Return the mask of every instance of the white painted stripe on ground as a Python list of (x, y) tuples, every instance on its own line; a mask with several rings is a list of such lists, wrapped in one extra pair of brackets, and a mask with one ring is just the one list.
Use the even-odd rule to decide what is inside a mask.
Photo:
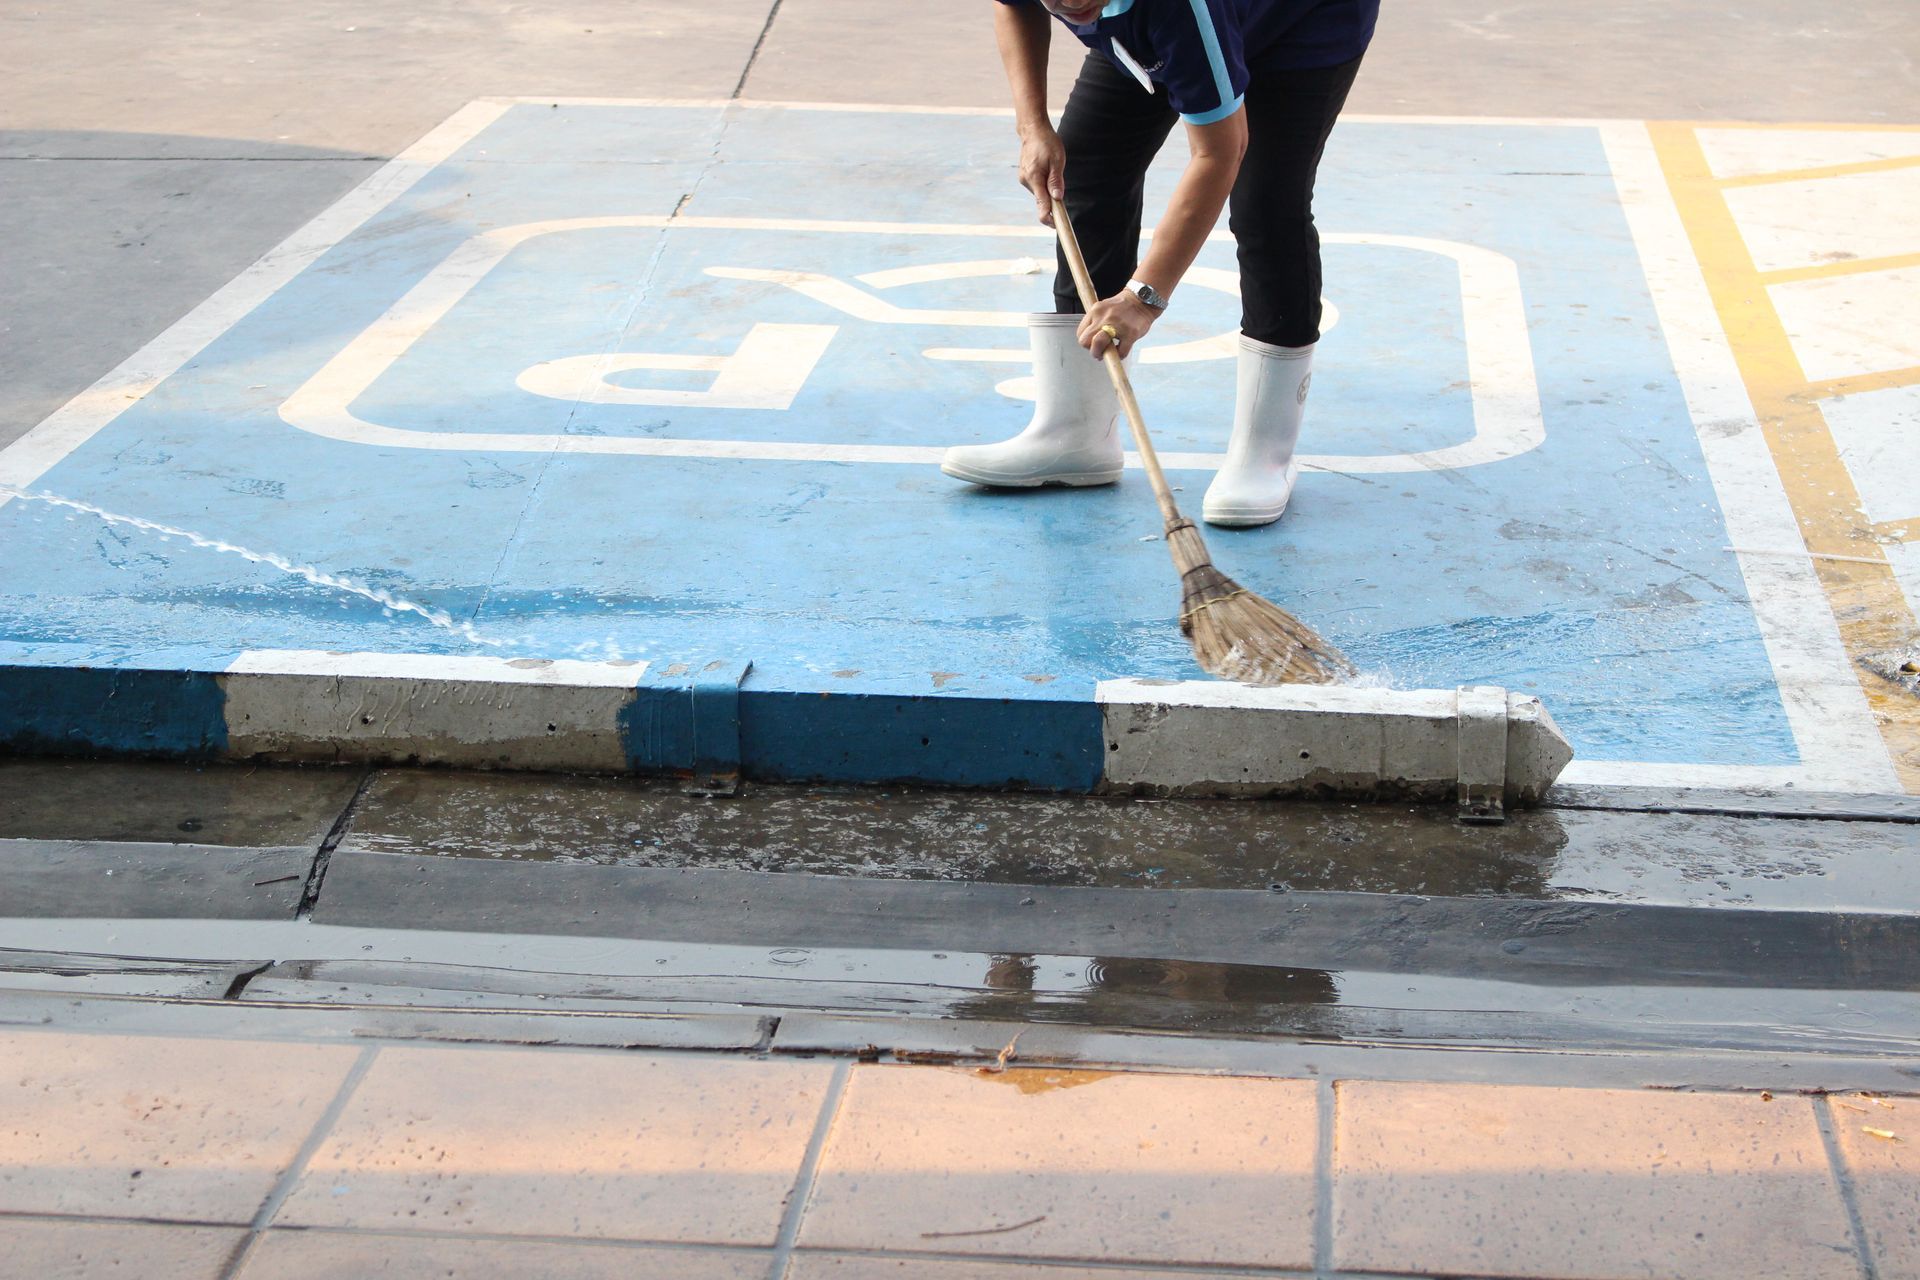
[[(788, 111), (968, 116), (1010, 119), (1015, 113), (1008, 107), (938, 106), (904, 104), (841, 102), (804, 102), (783, 100), (674, 98), (629, 98), (562, 95), (550, 97), (518, 96), (481, 99), (509, 105), (634, 107), (775, 109)], [(1400, 125), (1601, 127), (1639, 122), (1620, 118), (1472, 116), (1425, 114), (1341, 113), (1341, 122)]]
[[(0, 485), (23, 489), (30, 486), (326, 252), (383, 209), (505, 112), (506, 103), (471, 103), (415, 143), (102, 378), (0, 452)], [(0, 508), (13, 498), (0, 490)]]
[(349, 676), (377, 679), (438, 680), (525, 685), (599, 688), (633, 688), (649, 667), (645, 660), (597, 662), (565, 659), (505, 658), (486, 656), (292, 650), (255, 650), (241, 654), (227, 669), (229, 673), (329, 677)]
[[(1806, 378), (1815, 381), (1903, 370), (1920, 364), (1920, 304), (1920, 267), (1900, 267), (1877, 271), (1863, 271), (1826, 278), (1789, 281), (1768, 286), (1767, 293)], [(1920, 217), (1916, 217), (1912, 248), (1920, 251)]]
[[(1805, 548), (1757, 417), (1645, 125), (1623, 123), (1601, 130), (1624, 208), (1732, 542), (1736, 547)], [(1611, 781), (1622, 785), (1787, 786), (1861, 792), (1900, 793), (1890, 757), (1845, 652), (1833, 617), (1810, 561), (1774, 555), (1736, 555), (1804, 766), (1796, 771), (1734, 769), (1730, 775), (1681, 765), (1610, 766), (1611, 777), (1581, 776), (1580, 781)], [(1578, 763), (1567, 775), (1570, 783), (1584, 767)], [(1682, 774), (1699, 781), (1673, 782)]]
[(1816, 766), (1758, 766), (1576, 760), (1559, 777), (1563, 784), (1584, 786), (1721, 790), (1752, 792), (1802, 792), (1902, 796), (1897, 787), (1849, 776), (1844, 771)]
[(1836, 175), (1726, 189), (1722, 194), (1757, 272), (1830, 266), (1839, 261), (1854, 267), (1866, 261), (1920, 253), (1920, 160), (1904, 168)]
[(1369, 714), (1395, 713), (1443, 716), (1454, 714), (1456, 695), (1453, 690), (1403, 690), (1325, 685), (1293, 685), (1262, 687), (1219, 681), (1175, 681), (1123, 678), (1098, 682), (1095, 700), (1104, 705), (1167, 705), (1208, 709), (1275, 710)]
[(1830, 129), (1797, 130), (1774, 127), (1735, 127), (1696, 129), (1696, 136), (1716, 178), (1730, 179), (1835, 166), (1920, 157), (1920, 128), (1907, 131)]

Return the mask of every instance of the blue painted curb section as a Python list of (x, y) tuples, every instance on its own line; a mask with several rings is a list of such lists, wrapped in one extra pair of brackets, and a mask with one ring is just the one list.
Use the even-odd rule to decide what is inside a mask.
[(1297, 686), (1277, 689), (1182, 681), (990, 681), (943, 674), (932, 689), (868, 681), (850, 689), (840, 674), (783, 686), (757, 680), (750, 663), (717, 658), (664, 664), (285, 650), (249, 651), (220, 664), (164, 652), (110, 665), (82, 645), (0, 648), (0, 751), (64, 755), (126, 755), (201, 760), (348, 761), (679, 776), (701, 789), (728, 791), (741, 780), (901, 783), (988, 789), (1205, 795), (1321, 795), (1453, 798), (1482, 807), (1536, 802), (1571, 758), (1571, 750), (1539, 700), (1490, 688), (1414, 691)]

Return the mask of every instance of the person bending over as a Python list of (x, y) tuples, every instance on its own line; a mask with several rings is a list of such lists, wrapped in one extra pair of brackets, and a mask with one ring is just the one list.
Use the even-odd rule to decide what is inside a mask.
[[(1213, 525), (1266, 525), (1285, 512), (1297, 472), (1294, 455), (1320, 325), (1322, 269), (1311, 203), (1318, 164), (1376, 25), (1379, 0), (997, 0), (994, 15), (997, 42), (1010, 84), (1021, 147), (1019, 180), (1036, 198), (1041, 222), (1052, 225), (1051, 196), (1063, 197), (1084, 251), (1099, 302), (1085, 315), (1062, 253), (1054, 286), (1056, 311), (1028, 319), (1039, 404), (1028, 427), (1007, 442), (948, 449), (941, 469), (959, 479), (986, 486), (1097, 485), (1117, 481), (1123, 467), (1117, 399), (1100, 360), (1110, 344), (1127, 359), (1166, 308), (1226, 204), (1238, 254), (1242, 300), (1235, 417), (1225, 462), (1204, 496), (1203, 517)], [(1145, 174), (1178, 119), (1183, 123), (1190, 156), (1143, 261), (1139, 255)], [(1089, 49), (1056, 132), (1046, 102), (1047, 64), (1055, 18)]]

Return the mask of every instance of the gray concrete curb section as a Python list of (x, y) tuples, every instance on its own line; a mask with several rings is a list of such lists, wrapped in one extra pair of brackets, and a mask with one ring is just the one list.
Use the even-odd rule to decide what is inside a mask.
[(1494, 688), (1416, 691), (1307, 686), (1264, 689), (1205, 681), (1116, 680), (1045, 685), (957, 679), (939, 688), (849, 692), (826, 677), (810, 687), (779, 687), (754, 679), (749, 662), (608, 663), (416, 654), (252, 651), (215, 670), (113, 664), (42, 652), (25, 662), (0, 663), (0, 750), (53, 754), (118, 754), (167, 758), (389, 763), (678, 775), (705, 789), (726, 791), (740, 780), (887, 783), (1163, 795), (1386, 797), (1457, 801), (1467, 817), (1496, 817), (1503, 805), (1537, 804), (1573, 754), (1540, 700)]

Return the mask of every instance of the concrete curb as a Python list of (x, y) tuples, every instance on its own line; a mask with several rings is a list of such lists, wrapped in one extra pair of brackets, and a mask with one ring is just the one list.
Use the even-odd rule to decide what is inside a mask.
[(682, 775), (700, 786), (723, 790), (738, 780), (885, 783), (1175, 795), (1453, 798), (1487, 807), (1537, 803), (1573, 754), (1539, 700), (1498, 690), (1416, 691), (1307, 687), (1260, 689), (1204, 681), (1004, 682), (956, 679), (948, 688), (837, 689), (829, 677), (808, 688), (767, 688), (743, 662), (619, 663), (276, 650), (242, 653), (219, 668), (149, 656), (143, 664), (105, 664), (84, 649), (44, 646), (0, 665), (0, 750), (49, 754), (118, 754), (197, 759), (434, 764), (467, 767)]

